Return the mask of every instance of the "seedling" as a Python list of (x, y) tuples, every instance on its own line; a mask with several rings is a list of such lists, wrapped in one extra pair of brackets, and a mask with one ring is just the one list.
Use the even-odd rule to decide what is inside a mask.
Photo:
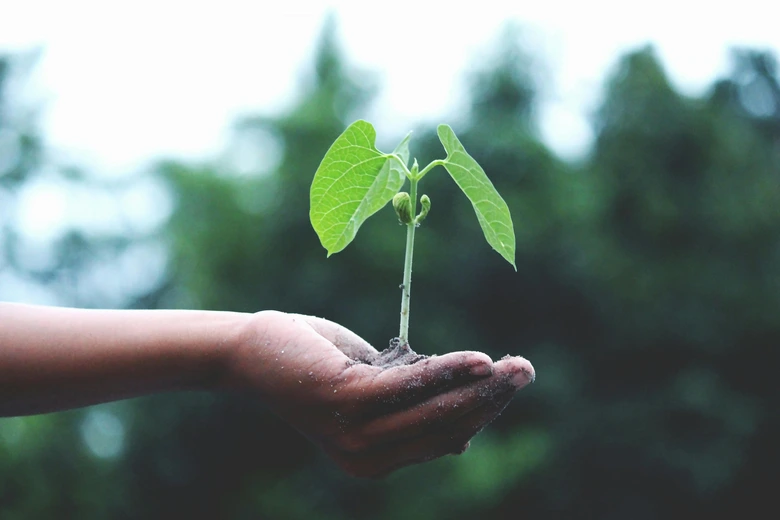
[[(515, 268), (515, 238), (509, 209), (479, 164), (468, 154), (450, 126), (442, 124), (437, 129), (438, 136), (447, 154), (447, 158), (435, 160), (420, 170), (416, 160), (408, 168), (410, 132), (391, 153), (384, 153), (375, 148), (376, 134), (374, 127), (366, 121), (358, 120), (350, 125), (336, 140), (325, 155), (315, 174), (310, 191), (310, 217), (312, 225), (329, 256), (343, 250), (355, 237), (361, 224), (391, 201), (401, 223), (406, 226), (406, 243), (403, 278), (399, 337), (390, 342), (397, 348), (409, 350), (409, 327), (412, 265), (415, 231), (431, 210), (431, 199), (423, 194), (419, 200), (421, 208), (417, 213), (418, 183), (436, 166), (444, 167), (472, 204), (487, 242)], [(409, 192), (400, 191), (408, 178)]]

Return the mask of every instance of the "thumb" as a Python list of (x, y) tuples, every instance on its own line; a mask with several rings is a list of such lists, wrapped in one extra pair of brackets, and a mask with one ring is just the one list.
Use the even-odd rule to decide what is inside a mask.
[(297, 315), (302, 319), (306, 321), (316, 332), (329, 341), (345, 355), (349, 358), (358, 361), (369, 363), (378, 353), (376, 349), (359, 336), (350, 330), (340, 325), (325, 319), (311, 316), (301, 315)]

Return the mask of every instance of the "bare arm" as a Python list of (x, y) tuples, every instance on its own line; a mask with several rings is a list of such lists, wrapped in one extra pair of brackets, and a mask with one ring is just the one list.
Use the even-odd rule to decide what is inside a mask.
[(0, 416), (42, 413), (165, 391), (203, 388), (215, 374), (221, 356), (236, 344), (239, 332), (252, 315), (239, 313), (197, 311), (89, 310), (0, 303)]
[(484, 353), (466, 351), (431, 357), (411, 365), (383, 368), (360, 362), (377, 354), (373, 347), (344, 327), (321, 318), (270, 311), (249, 314), (211, 311), (135, 310), (83, 310), (0, 303), (0, 416), (42, 413), (155, 393), (179, 390), (241, 391), (253, 395), (321, 447), (341, 468), (354, 475), (370, 477), (382, 476), (401, 467), (464, 451), (470, 439), (502, 411), (517, 391), (536, 377), (530, 362), (517, 356), (494, 362)]

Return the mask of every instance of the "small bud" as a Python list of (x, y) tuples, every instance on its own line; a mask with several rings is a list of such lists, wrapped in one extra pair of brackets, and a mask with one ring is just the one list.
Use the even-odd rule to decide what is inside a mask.
[(425, 194), (420, 197), (421, 210), (415, 219), (415, 224), (418, 225), (425, 219), (431, 207), (431, 202), (429, 197)]
[(409, 194), (405, 192), (398, 192), (393, 198), (392, 202), (399, 219), (402, 224), (408, 224), (412, 222), (411, 207), (411, 199)]
[(416, 176), (418, 174), (419, 170), (417, 159), (415, 158), (412, 165), (411, 172), (412, 176)]

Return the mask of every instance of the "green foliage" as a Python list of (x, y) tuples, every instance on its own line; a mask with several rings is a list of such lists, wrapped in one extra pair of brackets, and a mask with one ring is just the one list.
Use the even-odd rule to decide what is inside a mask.
[[(407, 135), (391, 154), (384, 154), (375, 148), (376, 134), (372, 124), (359, 120), (350, 125), (331, 146), (315, 173), (310, 192), (310, 216), (311, 222), (329, 256), (344, 249), (353, 239), (363, 222), (387, 204), (404, 184), (405, 175), (416, 182), (436, 165), (443, 165), (472, 203), (478, 220), (488, 243), (515, 267), (515, 236), (509, 209), (481, 167), (467, 152), (449, 125), (440, 125), (438, 129), (439, 137), (447, 153), (445, 160), (431, 162), (417, 175), (416, 171), (409, 172), (407, 165), (409, 157), (408, 145), (411, 134)], [(417, 224), (423, 220), (430, 209), (430, 199), (426, 194), (423, 214)], [(411, 215), (409, 219), (400, 219), (405, 223), (411, 223)]]
[[(312, 224), (329, 256), (342, 250), (352, 241), (363, 222), (387, 204), (399, 190), (405, 181), (404, 169), (388, 154), (381, 153), (375, 146), (376, 132), (370, 123), (359, 120), (350, 125), (329, 149), (316, 172), (311, 186), (310, 203), (310, 217)], [(408, 162), (408, 143), (410, 134), (393, 150), (404, 162)]]
[[(400, 222), (407, 226), (407, 240), (405, 252), (399, 339), (402, 345), (407, 345), (410, 314), (410, 293), (415, 230), (427, 216), (431, 206), (430, 198), (426, 195), (421, 196), (422, 213), (416, 215), (417, 184), (434, 166), (443, 165), (471, 202), (488, 243), (515, 267), (515, 236), (508, 207), (477, 162), (468, 154), (449, 126), (439, 125), (439, 138), (448, 154), (444, 160), (433, 161), (420, 171), (416, 158), (410, 171), (407, 166), (409, 133), (400, 143), (393, 154), (384, 154), (375, 148), (376, 132), (370, 123), (360, 120), (351, 124), (330, 147), (315, 174), (310, 191), (310, 220), (329, 256), (344, 249), (354, 238), (358, 229), (366, 219), (379, 210), (391, 199)], [(410, 180), (410, 193), (397, 193), (404, 182), (404, 176)]]
[(515, 238), (513, 226), (508, 206), (498, 193), (480, 165), (469, 155), (451, 128), (447, 125), (439, 125), (437, 133), (447, 153), (443, 165), (473, 205), (478, 220), (488, 243), (516, 269), (515, 258)]

